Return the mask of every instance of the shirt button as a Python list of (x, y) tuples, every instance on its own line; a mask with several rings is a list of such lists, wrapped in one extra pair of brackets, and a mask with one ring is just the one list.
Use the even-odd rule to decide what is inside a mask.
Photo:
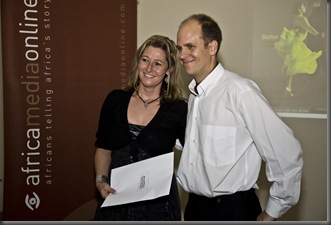
[(220, 203), (222, 201), (219, 199), (217, 199), (217, 203)]

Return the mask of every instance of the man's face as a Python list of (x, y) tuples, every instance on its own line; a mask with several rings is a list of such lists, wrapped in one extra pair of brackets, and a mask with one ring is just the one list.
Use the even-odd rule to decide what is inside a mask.
[(201, 27), (199, 23), (195, 21), (189, 21), (180, 27), (177, 33), (177, 47), (179, 51), (178, 55), (185, 69), (187, 74), (191, 76), (199, 83), (209, 74), (213, 67), (212, 62), (212, 56), (210, 52), (210, 48), (208, 44), (206, 45), (202, 37)]

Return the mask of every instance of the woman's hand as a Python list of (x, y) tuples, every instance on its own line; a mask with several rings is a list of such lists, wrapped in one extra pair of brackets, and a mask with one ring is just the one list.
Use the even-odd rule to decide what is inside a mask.
[(105, 182), (98, 182), (96, 185), (96, 187), (100, 193), (103, 198), (106, 198), (110, 193), (112, 194), (116, 194), (116, 190), (112, 188), (111, 188), (109, 184)]

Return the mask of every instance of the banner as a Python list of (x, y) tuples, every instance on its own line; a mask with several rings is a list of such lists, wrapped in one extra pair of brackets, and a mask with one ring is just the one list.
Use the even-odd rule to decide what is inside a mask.
[(93, 220), (96, 203), (96, 195), (94, 169), (94, 144), (99, 114), (103, 101), (110, 90), (121, 87), (126, 82), (137, 43), (137, 2), (132, 0), (1, 0), (2, 44), (3, 50), (4, 130), (4, 186), (3, 221), (47, 221), (70, 220)]

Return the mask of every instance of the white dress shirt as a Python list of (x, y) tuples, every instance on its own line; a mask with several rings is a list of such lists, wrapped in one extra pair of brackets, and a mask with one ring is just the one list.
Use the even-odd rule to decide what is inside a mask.
[(252, 188), (258, 188), (257, 183), (261, 166), (261, 160), (266, 161), (266, 176), (272, 184), (270, 188), (270, 195), (266, 208), (267, 213), (272, 217), (279, 218), (292, 206), (298, 202), (300, 192), (302, 169), (303, 163), (301, 145), (293, 135), (292, 131), (279, 117), (270, 106), (257, 85), (252, 81), (224, 69), (220, 63), (216, 68), (197, 86), (198, 94), (194, 89), (196, 83), (193, 79), (189, 86), (191, 92), (188, 103), (188, 111), (185, 143), (177, 173), (177, 180), (185, 191), (209, 197), (234, 193), (240, 191), (248, 190)]

